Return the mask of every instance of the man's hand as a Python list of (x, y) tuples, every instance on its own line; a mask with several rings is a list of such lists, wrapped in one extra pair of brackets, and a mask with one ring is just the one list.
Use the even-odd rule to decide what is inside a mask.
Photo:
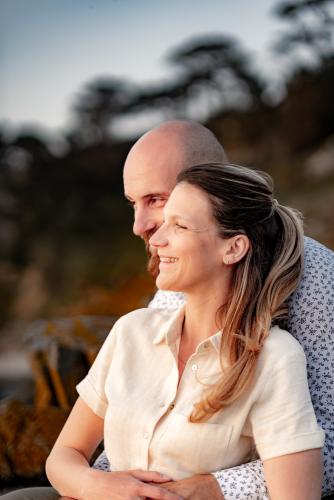
[(182, 480), (170, 482), (166, 482), (159, 485), (159, 486), (177, 494), (185, 500), (222, 500), (224, 499), (219, 485), (215, 477), (210, 474), (203, 475), (198, 474)]
[(154, 471), (138, 470), (118, 471), (108, 472), (95, 470), (91, 468), (87, 471), (85, 480), (81, 490), (75, 498), (79, 498), (83, 500), (139, 500), (149, 498), (156, 500), (184, 500), (181, 496), (174, 492), (162, 487), (165, 482), (169, 483), (171, 478), (163, 474)]

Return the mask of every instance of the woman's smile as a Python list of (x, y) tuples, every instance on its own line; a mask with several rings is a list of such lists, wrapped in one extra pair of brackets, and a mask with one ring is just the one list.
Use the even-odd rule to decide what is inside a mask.
[(159, 268), (159, 269), (168, 268), (171, 264), (175, 264), (178, 260), (179, 259), (174, 257), (168, 256), (159, 256), (160, 261)]
[(200, 284), (200, 288), (214, 279), (220, 280), (222, 269), (221, 248), (224, 244), (224, 240), (219, 237), (209, 200), (205, 192), (196, 187), (186, 183), (182, 183), (176, 186), (164, 208), (164, 222), (151, 238), (150, 243), (156, 250), (159, 257), (159, 274), (156, 281), (158, 288), (165, 290), (181, 291), (188, 293)]

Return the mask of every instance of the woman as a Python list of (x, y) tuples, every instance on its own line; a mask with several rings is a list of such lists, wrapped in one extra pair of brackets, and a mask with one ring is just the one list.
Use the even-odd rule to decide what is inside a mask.
[[(257, 452), (263, 461), (270, 497), (278, 500), (319, 499), (321, 490), (321, 449), (324, 437), (316, 422), (308, 391), (304, 355), (297, 341), (274, 324), (286, 311), (285, 301), (297, 286), (302, 268), (303, 242), (302, 223), (294, 211), (280, 205), (273, 198), (270, 178), (264, 174), (233, 165), (211, 164), (192, 167), (180, 173), (177, 184), (165, 208), (165, 222), (149, 241), (161, 260), (156, 284), (160, 289), (184, 291), (186, 295), (186, 306), (177, 311), (142, 309), (126, 315), (116, 323), (86, 378), (78, 386), (79, 398), (47, 461), (47, 474), (54, 487), (63, 495), (79, 499), (167, 498), (171, 500), (179, 497), (157, 486), (170, 479), (181, 479), (196, 473), (206, 473), (246, 462)], [(90, 469), (88, 462), (97, 445), (103, 438), (108, 458), (116, 472), (108, 473)]]

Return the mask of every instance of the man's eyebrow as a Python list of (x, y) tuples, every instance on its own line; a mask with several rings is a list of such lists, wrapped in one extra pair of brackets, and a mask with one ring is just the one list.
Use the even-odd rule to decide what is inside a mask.
[(169, 197), (170, 195), (170, 193), (168, 192), (155, 192), (153, 193), (149, 193), (143, 196), (143, 198), (158, 197)]
[[(141, 195), (141, 199), (145, 199), (155, 197), (160, 197), (167, 198), (171, 195), (170, 194), (169, 192), (158, 192), (154, 193), (149, 193), (142, 196)], [(125, 194), (124, 195), (125, 197), (128, 201), (133, 202), (134, 200), (129, 196)]]

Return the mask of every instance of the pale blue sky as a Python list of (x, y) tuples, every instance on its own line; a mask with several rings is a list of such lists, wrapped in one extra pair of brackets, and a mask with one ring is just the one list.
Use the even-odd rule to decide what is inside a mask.
[(222, 33), (236, 36), (254, 56), (258, 68), (264, 72), (271, 73), (275, 68), (271, 65), (270, 44), (275, 34), (285, 26), (270, 14), (277, 0), (193, 0), (0, 0), (0, 122), (14, 127), (30, 123), (45, 125), (53, 129), (65, 127), (70, 116), (70, 108), (76, 94), (86, 82), (97, 76), (104, 75), (122, 76), (135, 82), (150, 82), (172, 77), (173, 67), (166, 62), (165, 57), (170, 49), (177, 46), (192, 36), (211, 33)]

